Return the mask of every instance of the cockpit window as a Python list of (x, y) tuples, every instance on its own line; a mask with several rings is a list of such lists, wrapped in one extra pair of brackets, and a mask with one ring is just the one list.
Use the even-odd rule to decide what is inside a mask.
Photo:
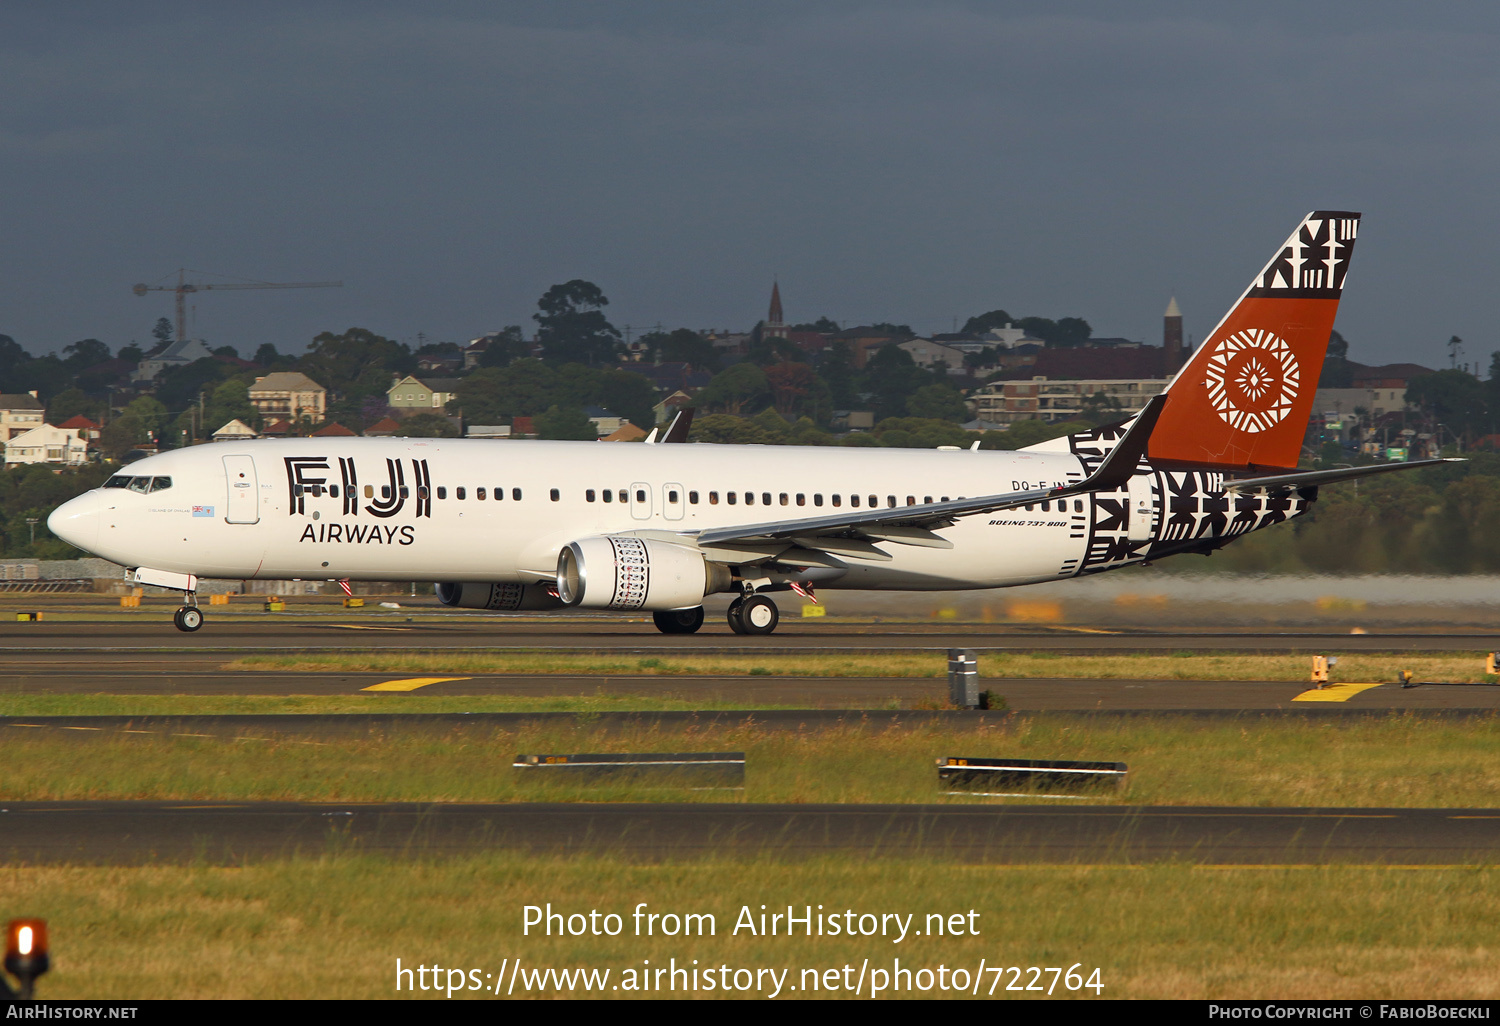
[(109, 478), (102, 487), (105, 488), (124, 488), (128, 486), (133, 479), (130, 475), (116, 475)]
[(150, 492), (155, 493), (169, 489), (172, 485), (172, 479), (167, 476), (156, 476), (151, 479)]
[(129, 490), (143, 494), (146, 494), (150, 488), (151, 478), (147, 477), (134, 477), (129, 482), (127, 486)]

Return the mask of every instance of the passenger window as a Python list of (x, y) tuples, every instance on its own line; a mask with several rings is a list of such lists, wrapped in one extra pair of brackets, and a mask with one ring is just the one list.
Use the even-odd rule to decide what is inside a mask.
[(1034, 510), (1033, 504), (1026, 504), (1023, 508), (1028, 512), (1033, 512)]
[(699, 493), (696, 491), (690, 491), (688, 494), (688, 499), (690, 504), (699, 504)]
[[(859, 508), (861, 501), (860, 496), (856, 495), (850, 495), (850, 504), (852, 507)], [(837, 495), (834, 504), (838, 505)]]
[[(636, 494), (636, 502), (643, 503), (647, 501), (647, 495), (645, 491), (637, 489)], [(556, 497), (554, 489), (554, 498)]]
[(872, 509), (879, 506), (878, 497), (874, 495), (870, 495), (868, 498), (868, 504)]
[(504, 498), (504, 488), (498, 486), (493, 489), (493, 499), (496, 501), (502, 501)]
[(1074, 500), (1074, 512), (1081, 513), (1084, 511), (1084, 505), (1082, 500)]
[(417, 494), (419, 501), (427, 501), (430, 495), (430, 492), (427, 486), (418, 486), (417, 490)]
[(787, 493), (779, 493), (779, 503), (784, 506), (789, 505), (789, 497)]
[(941, 496), (940, 501), (943, 502), (947, 502), (949, 501), (949, 497), (947, 496)]
[(172, 478), (164, 476), (157, 476), (152, 479), (151, 488), (152, 493), (166, 490), (172, 488)]
[(596, 493), (594, 489), (586, 489), (585, 496), (587, 502), (591, 503), (596, 501)]
[(521, 501), (522, 497), (522, 489), (518, 488), (513, 488), (511, 493), (512, 501)]
[(1041, 510), (1044, 512), (1051, 512), (1050, 506), (1051, 506), (1050, 500), (1041, 502)]
[(455, 498), (458, 500), (464, 500), (466, 497), (466, 490), (464, 486), (460, 486), (455, 488)]
[(813, 503), (815, 507), (821, 507), (823, 504), (823, 497), (821, 493), (815, 493), (813, 497)]
[(916, 500), (915, 496), (909, 495), (906, 498), (906, 505), (911, 506), (916, 505)]
[(330, 497), (338, 498), (339, 494), (339, 486), (329, 486), (329, 493)]
[(476, 499), (483, 501), (486, 497), (486, 490), (483, 486), (476, 488)]
[(888, 507), (893, 508), (897, 506), (897, 500), (896, 496), (888, 496)]
[(613, 490), (609, 489), (604, 489), (602, 493), (602, 498), (605, 503), (611, 503), (613, 500)]
[(796, 498), (796, 505), (803, 506), (806, 504), (806, 500), (805, 493), (797, 493)]
[(550, 490), (550, 500), (555, 502), (560, 500), (560, 490), (555, 488)]
[(719, 494), (715, 491), (710, 491), (708, 494), (708, 500), (709, 504), (718, 504), (719, 500)]
[(754, 505), (755, 501), (755, 493), (748, 491), (746, 491), (744, 500), (746, 505)]
[(102, 487), (105, 488), (127, 488), (132, 479), (130, 475), (117, 475), (110, 477)]
[(674, 504), (678, 503), (680, 501), (679, 494), (676, 490), (669, 490), (668, 495), (668, 502)]
[(446, 500), (446, 486), (438, 486), (436, 489), (436, 495), (439, 500)]
[[(373, 499), (374, 495), (373, 486), (367, 484), (364, 487), (364, 497), (367, 499)], [(388, 486), (385, 486), (388, 490)]]
[[(382, 500), (389, 500), (391, 497), (391, 485), (381, 485), (381, 496)], [(439, 490), (441, 494), (441, 489), (439, 489)]]
[(932, 496), (924, 496), (923, 499), (924, 504), (929, 504), (933, 502)]
[(732, 505), (736, 503), (736, 493), (731, 491), (726, 493), (726, 497), (727, 503)]
[(837, 494), (833, 494), (831, 498), (831, 502), (832, 506), (837, 507), (841, 506), (841, 496)]
[(149, 490), (151, 478), (147, 477), (139, 477), (137, 478), (132, 478), (127, 486), (129, 490), (142, 494), (146, 494)]
[(409, 491), (407, 487), (401, 486), (399, 489), (400, 498), (405, 499), (409, 497)]

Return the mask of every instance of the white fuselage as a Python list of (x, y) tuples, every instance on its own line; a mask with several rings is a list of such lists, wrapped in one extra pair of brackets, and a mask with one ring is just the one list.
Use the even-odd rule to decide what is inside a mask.
[[(812, 447), (417, 439), (312, 438), (203, 445), (157, 455), (120, 469), (121, 476), (170, 478), (170, 486), (144, 493), (124, 487), (96, 489), (61, 506), (49, 522), (57, 536), (114, 562), (215, 578), (398, 580), (534, 582), (554, 576), (560, 549), (581, 537), (624, 533), (689, 534), (708, 528), (831, 515), (856, 507), (903, 505), (1045, 487), (1081, 479), (1084, 465), (1072, 453)], [(993, 588), (1072, 576), (1083, 560), (1093, 502), (1085, 496), (992, 515), (967, 517), (937, 532), (954, 544), (951, 549), (888, 544), (889, 562), (847, 557), (848, 572), (816, 574), (820, 587), (875, 589)]]

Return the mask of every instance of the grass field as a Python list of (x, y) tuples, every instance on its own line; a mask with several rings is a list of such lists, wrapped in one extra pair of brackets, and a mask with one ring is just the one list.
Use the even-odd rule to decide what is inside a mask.
[[(1226, 722), (1171, 717), (1103, 721), (1055, 715), (1018, 717), (1002, 726), (967, 730), (925, 725), (877, 729), (854, 726), (798, 732), (772, 731), (751, 726), (605, 729), (585, 724), (530, 724), (514, 730), (474, 727), (441, 731), (398, 729), (349, 738), (270, 735), (269, 739), (227, 739), (11, 730), (6, 733), (0, 800), (107, 799), (417, 801), (723, 801), (820, 803), (994, 801), (967, 797), (945, 799), (938, 787), (933, 760), (951, 755), (1124, 761), (1130, 768), (1128, 789), (1096, 800), (1157, 805), (1492, 807), (1500, 790), (1500, 719), (1435, 721), (1403, 717), (1341, 722), (1249, 718)], [(517, 753), (744, 750), (748, 764), (744, 791), (696, 791), (677, 786), (540, 782), (510, 766)]]
[[(1495, 868), (1198, 868), (1173, 864), (1136, 867), (953, 867), (912, 860), (815, 859), (796, 863), (715, 860), (648, 866), (622, 864), (606, 858), (547, 859), (489, 856), (426, 863), (347, 857), (218, 868), (194, 867), (0, 869), (7, 914), (41, 915), (49, 920), (55, 969), (38, 987), (44, 998), (396, 998), (396, 964), (458, 969), (498, 975), (520, 957), (522, 970), (586, 968), (611, 971), (604, 992), (614, 997), (626, 971), (669, 965), (784, 970), (782, 997), (832, 996), (824, 989), (809, 994), (810, 975), (850, 966), (849, 982), (866, 970), (962, 968), (973, 978), (978, 965), (1073, 968), (1086, 980), (1097, 967), (1104, 998), (1494, 998), (1500, 994), (1490, 902), (1500, 874)], [(732, 932), (743, 905), (757, 916), (761, 906), (910, 915), (917, 930), (931, 913), (975, 913), (978, 936), (764, 937)], [(552, 903), (555, 911), (621, 915), (618, 937), (523, 936), (523, 906)], [(655, 912), (713, 914), (714, 936), (633, 937), (631, 913), (639, 901)], [(980, 992), (1009, 999), (1041, 996), (1003, 989), (1033, 978), (985, 972)], [(555, 983), (529, 992), (523, 975), (512, 996), (557, 996)], [(955, 996), (936, 989), (881, 997)], [(447, 1001), (444, 992), (416, 991), (415, 997)]]
[[(938, 651), (893, 651), (868, 654), (715, 655), (642, 658), (632, 654), (564, 653), (541, 651), (410, 650), (397, 652), (319, 653), (244, 656), (224, 663), (224, 670), (267, 670), (321, 672), (380, 672), (422, 674), (534, 674), (666, 676), (702, 675), (751, 676), (945, 678), (946, 654)], [(980, 676), (994, 678), (1083, 678), (1106, 679), (1308, 681), (1312, 662), (1308, 654), (1206, 653), (1184, 651), (1171, 653), (1063, 654), (1043, 652), (980, 653)], [(1470, 682), (1486, 680), (1484, 652), (1467, 653), (1370, 653), (1340, 656), (1332, 675), (1335, 682), (1395, 681), (1401, 670), (1412, 670), (1420, 679)]]

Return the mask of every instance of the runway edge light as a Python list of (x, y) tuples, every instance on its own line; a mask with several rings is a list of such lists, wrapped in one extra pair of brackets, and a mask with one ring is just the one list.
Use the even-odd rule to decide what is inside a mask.
[(20, 986), (17, 996), (28, 1000), (32, 998), (35, 980), (50, 969), (46, 920), (37, 918), (12, 919), (7, 925), (4, 967), (18, 982)]

